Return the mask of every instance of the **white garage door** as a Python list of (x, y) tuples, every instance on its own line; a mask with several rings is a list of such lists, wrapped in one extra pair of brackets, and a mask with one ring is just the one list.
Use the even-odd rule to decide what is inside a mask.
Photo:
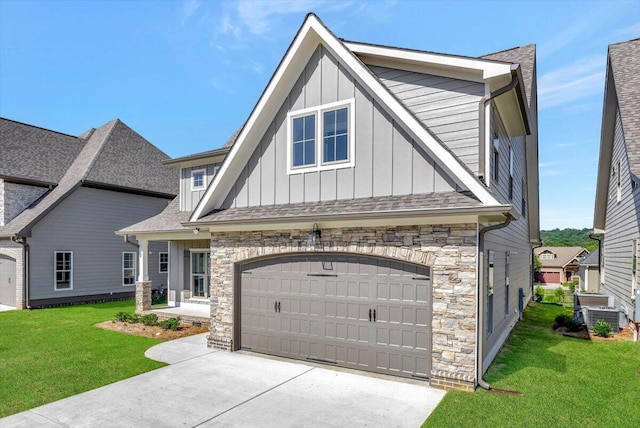
[(316, 361), (352, 368), (408, 377), (428, 378), (431, 360), (431, 285), (429, 268), (371, 257), (346, 257), (342, 255), (295, 255), (246, 264), (241, 268), (241, 348), (253, 351), (292, 358)]

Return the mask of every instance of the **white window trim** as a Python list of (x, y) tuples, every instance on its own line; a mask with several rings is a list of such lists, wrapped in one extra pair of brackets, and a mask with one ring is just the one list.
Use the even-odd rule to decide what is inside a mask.
[[(191, 190), (193, 191), (206, 189), (207, 185), (207, 176), (205, 167), (200, 169), (196, 169), (191, 171)], [(203, 185), (201, 186), (196, 187), (194, 184), (194, 175), (197, 173), (202, 173), (203, 175)]]
[[(167, 252), (159, 252), (158, 259), (158, 272), (162, 274), (167, 273), (168, 275), (169, 271), (169, 253)], [(161, 266), (162, 268), (162, 262), (161, 262), (163, 253), (164, 254), (167, 256), (166, 268), (167, 267), (166, 271), (162, 271)]]
[[(136, 284), (137, 272), (137, 265), (138, 253), (134, 252), (130, 252), (124, 251), (126, 252), (122, 252), (121, 265), (121, 280), (122, 286), (129, 287), (135, 286)], [(125, 285), (124, 280), (125, 274), (124, 276), (125, 269), (124, 265), (125, 259), (125, 254), (132, 254), (133, 256), (133, 276), (134, 280), (133, 284), (126, 284)]]
[[(309, 172), (347, 168), (355, 166), (355, 98), (349, 99), (321, 105), (314, 107), (288, 112), (287, 117), (287, 175)], [(323, 113), (330, 110), (336, 110), (344, 107), (348, 107), (348, 159), (345, 161), (338, 161), (326, 163), (323, 162)], [(292, 128), (293, 119), (302, 116), (307, 116), (312, 114), (316, 115), (315, 144), (315, 163), (312, 165), (293, 167), (292, 162), (293, 139)]]
[[(74, 272), (73, 265), (73, 251), (54, 251), (54, 258), (53, 262), (54, 272), (53, 276), (54, 282), (54, 291), (66, 291), (73, 290), (73, 270)], [(57, 283), (57, 274), (58, 270), (56, 265), (57, 255), (61, 253), (68, 253), (71, 255), (70, 260), (70, 288), (58, 288)]]
[(621, 167), (621, 163), (622, 162), (618, 161), (616, 167), (617, 174), (616, 189), (616, 198), (618, 203), (621, 202), (622, 198), (622, 186)]
[[(210, 274), (211, 276), (210, 267), (210, 257), (211, 250), (202, 248), (197, 248), (193, 249), (189, 249), (190, 253), (189, 270), (189, 290), (191, 294), (191, 299), (205, 299), (205, 300), (210, 298)], [(207, 266), (205, 272), (205, 278), (206, 282), (205, 291), (205, 297), (199, 296), (194, 296), (193, 292), (194, 288), (194, 284), (193, 261), (193, 253), (205, 253), (208, 255), (207, 262)]]

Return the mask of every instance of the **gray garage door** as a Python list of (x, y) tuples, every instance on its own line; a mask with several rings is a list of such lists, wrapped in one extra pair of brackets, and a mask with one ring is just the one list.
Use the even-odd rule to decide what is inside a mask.
[(340, 255), (316, 255), (312, 256), (290, 256), (246, 264), (241, 268), (241, 347), (253, 351), (292, 358), (323, 362), (351, 368), (408, 377), (428, 378), (430, 370), (431, 346), (431, 285), (429, 268), (368, 257), (347, 257)]
[(0, 255), (0, 304), (12, 306), (16, 306), (16, 287), (15, 283), (16, 269), (16, 263), (14, 259), (4, 255)]

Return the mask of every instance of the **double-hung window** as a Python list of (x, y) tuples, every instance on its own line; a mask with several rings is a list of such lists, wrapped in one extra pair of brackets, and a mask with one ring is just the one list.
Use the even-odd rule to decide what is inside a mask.
[(349, 167), (354, 166), (354, 137), (353, 133), (354, 109), (354, 100), (348, 100), (288, 113), (288, 139), (289, 143), (288, 156), (288, 173), (293, 175), (297, 173)]
[(199, 169), (191, 171), (192, 185), (192, 190), (203, 190), (206, 186), (206, 169)]
[(73, 253), (68, 251), (54, 251), (54, 284), (55, 290), (69, 290), (73, 289)]
[(168, 271), (168, 267), (169, 261), (168, 252), (160, 252), (159, 255), (159, 273), (167, 273)]
[(122, 252), (122, 270), (123, 286), (128, 286), (135, 285), (136, 268), (136, 264), (137, 252)]

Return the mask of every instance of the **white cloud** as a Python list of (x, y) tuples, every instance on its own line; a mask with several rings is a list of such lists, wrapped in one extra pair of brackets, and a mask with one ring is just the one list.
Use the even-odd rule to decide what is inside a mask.
[(202, 4), (200, 0), (184, 0), (182, 4), (182, 11), (181, 24), (183, 25), (195, 14)]
[(603, 92), (605, 71), (606, 57), (603, 55), (598, 55), (581, 59), (573, 63), (544, 74), (539, 79), (539, 85), (538, 94), (540, 101), (540, 109), (571, 103)]
[(630, 26), (620, 29), (614, 30), (613, 34), (616, 38), (620, 38), (620, 41), (623, 41), (640, 37), (640, 21)]
[(563, 148), (572, 147), (577, 145), (580, 144), (576, 142), (572, 142), (570, 143), (559, 143), (554, 146), (557, 148)]
[(259, 36), (265, 36), (277, 25), (279, 16), (303, 13), (314, 10), (323, 5), (326, 1), (318, 0), (306, 0), (290, 1), (286, 0), (254, 1), (241, 0), (237, 4), (237, 18), (242, 24), (251, 34)]

